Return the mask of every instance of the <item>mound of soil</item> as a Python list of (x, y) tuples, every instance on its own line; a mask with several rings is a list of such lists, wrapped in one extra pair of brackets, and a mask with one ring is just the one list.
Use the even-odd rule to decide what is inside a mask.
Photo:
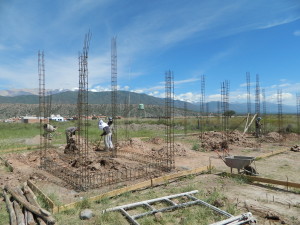
[[(224, 148), (228, 148), (228, 145), (240, 146), (245, 147), (252, 147), (256, 144), (255, 140), (247, 138), (247, 137), (240, 132), (239, 131), (235, 131), (228, 133), (228, 137), (227, 135), (220, 132), (212, 131), (210, 132), (204, 132), (202, 136), (203, 141), (201, 145), (202, 148), (208, 151), (209, 150), (215, 150)], [(201, 136), (198, 137), (201, 139)]]

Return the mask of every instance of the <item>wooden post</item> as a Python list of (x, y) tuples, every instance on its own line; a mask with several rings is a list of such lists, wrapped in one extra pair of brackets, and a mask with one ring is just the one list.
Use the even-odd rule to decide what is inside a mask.
[(48, 211), (45, 210), (39, 207), (37, 207), (27, 202), (27, 201), (25, 198), (25, 197), (19, 195), (13, 188), (8, 185), (5, 185), (4, 189), (8, 191), (13, 197), (29, 211), (31, 212), (37, 216), (41, 217), (44, 221), (50, 225), (54, 225), (55, 224), (55, 220)]
[(17, 201), (14, 201), (13, 204), (14, 207), (17, 220), (17, 224), (20, 225), (25, 225), (25, 218), (21, 208)]
[(9, 212), (10, 222), (11, 225), (17, 225), (16, 215), (12, 204), (10, 200), (8, 195), (7, 194), (5, 190), (3, 190), (3, 194), (5, 199), (8, 212)]

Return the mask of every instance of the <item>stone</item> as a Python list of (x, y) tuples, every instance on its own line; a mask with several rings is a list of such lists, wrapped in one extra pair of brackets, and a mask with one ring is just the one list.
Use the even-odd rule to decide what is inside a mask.
[(161, 221), (163, 216), (161, 212), (158, 212), (154, 214), (155, 220), (156, 221)]
[(87, 220), (91, 219), (94, 215), (93, 211), (89, 209), (86, 209), (80, 212), (80, 219), (83, 220)]

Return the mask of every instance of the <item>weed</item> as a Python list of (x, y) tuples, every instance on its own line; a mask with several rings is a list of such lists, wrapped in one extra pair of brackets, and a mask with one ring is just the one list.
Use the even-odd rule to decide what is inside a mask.
[(119, 195), (126, 198), (129, 198), (131, 196), (132, 192), (129, 191), (125, 192)]
[(50, 207), (47, 201), (44, 197), (45, 196), (39, 195), (37, 195), (37, 200), (41, 208), (43, 208), (49, 211), (50, 209)]
[(101, 214), (98, 216), (96, 216), (96, 219), (95, 224), (99, 225), (116, 224), (128, 224), (128, 222), (126, 222), (126, 220), (122, 215), (120, 212), (109, 212)]
[(200, 147), (201, 146), (197, 143), (195, 143), (194, 145), (193, 143), (192, 150), (197, 151), (199, 151)]
[(13, 167), (9, 166), (5, 166), (5, 171), (8, 172), (13, 172)]
[(89, 199), (85, 198), (83, 200), (79, 201), (76, 205), (76, 209), (86, 209), (91, 207), (91, 201), (90, 203)]
[(63, 211), (62, 214), (67, 215), (73, 215), (77, 214), (77, 210), (75, 209), (70, 209)]
[(108, 204), (109, 200), (109, 198), (107, 197), (105, 197), (99, 200), (95, 201), (96, 204)]
[(58, 206), (62, 205), (62, 202), (60, 201), (58, 196), (54, 193), (50, 193), (48, 196), (54, 203), (54, 204)]

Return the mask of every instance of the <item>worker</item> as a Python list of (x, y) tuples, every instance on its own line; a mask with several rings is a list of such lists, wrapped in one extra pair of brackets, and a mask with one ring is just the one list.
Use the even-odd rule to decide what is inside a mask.
[(261, 137), (261, 128), (262, 126), (261, 121), (261, 117), (258, 117), (255, 122), (255, 126), (256, 130), (255, 135), (257, 138), (260, 137)]
[(113, 122), (113, 118), (111, 117), (109, 117), (108, 120), (108, 126), (111, 127), (112, 127)]
[(99, 130), (102, 130), (103, 131), (101, 135), (103, 137), (104, 135), (104, 140), (105, 148), (106, 152), (108, 150), (112, 150), (113, 148), (112, 140), (111, 139), (111, 134), (112, 136), (111, 130), (108, 124), (104, 122), (102, 121), (104, 120), (99, 120), (98, 126)]
[(109, 141), (112, 143), (112, 136), (114, 131), (113, 118), (111, 117), (108, 118), (108, 123), (107, 123), (109, 127), (111, 132), (110, 139)]
[(49, 140), (51, 140), (53, 136), (53, 134), (57, 129), (57, 127), (52, 125), (48, 123), (49, 124), (44, 124), (43, 126), (44, 132), (43, 137), (45, 137)]
[(66, 134), (66, 138), (67, 144), (71, 144), (69, 143), (74, 142), (73, 138), (73, 134), (74, 135), (77, 133), (75, 132), (79, 130), (78, 127), (70, 127), (68, 128), (67, 128), (65, 132)]

